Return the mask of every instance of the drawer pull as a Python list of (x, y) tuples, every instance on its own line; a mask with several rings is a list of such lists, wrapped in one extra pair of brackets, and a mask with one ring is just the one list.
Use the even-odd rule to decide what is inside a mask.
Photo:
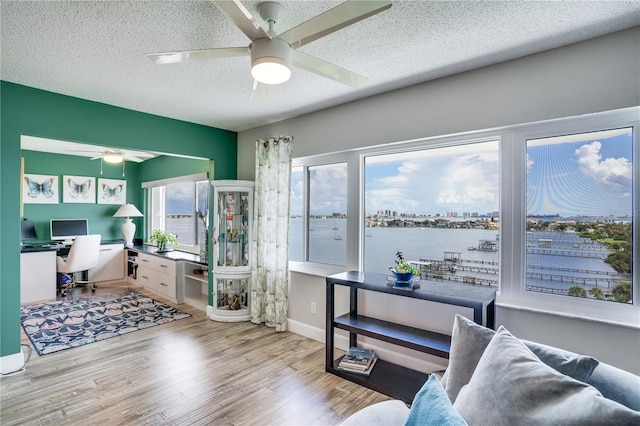
[(168, 285), (162, 282), (160, 282), (160, 285), (165, 286), (165, 287), (168, 286)]
[(149, 277), (142, 275), (141, 277), (145, 279), (149, 279)]
[(142, 262), (148, 262), (148, 260), (146, 259), (141, 259)]

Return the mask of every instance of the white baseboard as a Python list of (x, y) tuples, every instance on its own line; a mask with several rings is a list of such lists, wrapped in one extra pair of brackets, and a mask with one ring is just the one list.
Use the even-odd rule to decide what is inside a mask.
[[(393, 363), (410, 368), (417, 371), (428, 372), (438, 371), (446, 368), (447, 360), (437, 357), (424, 354), (419, 358), (411, 355), (408, 351), (418, 353), (408, 349), (395, 346), (371, 339), (363, 338), (362, 335), (359, 339), (359, 346), (362, 339), (363, 343), (362, 346), (373, 349), (377, 353), (380, 358)], [(293, 320), (288, 319), (288, 330), (292, 332), (325, 344), (325, 330), (320, 328), (311, 326), (307, 324)], [(335, 335), (334, 341), (335, 347), (346, 351), (349, 346), (349, 338), (345, 335)]]
[(290, 331), (316, 341), (324, 343), (325, 341), (325, 334), (324, 329), (319, 328), (311, 326), (307, 324), (290, 319), (287, 319), (287, 329)]
[[(289, 319), (287, 320), (288, 330), (324, 344), (326, 343), (325, 336), (325, 330), (321, 328), (311, 326), (307, 324)], [(347, 336), (335, 335), (335, 347), (346, 351), (349, 346), (349, 341)]]
[(21, 350), (20, 352), (2, 357), (0, 357), (0, 374), (9, 374), (17, 371), (21, 369), (24, 365), (25, 360), (24, 355)]

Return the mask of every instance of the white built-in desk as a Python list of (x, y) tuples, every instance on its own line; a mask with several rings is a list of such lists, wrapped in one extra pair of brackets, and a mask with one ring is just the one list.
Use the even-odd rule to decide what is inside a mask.
[[(50, 300), (55, 300), (57, 292), (57, 263), (56, 256), (68, 254), (68, 247), (55, 243), (48, 246), (21, 247), (20, 266), (20, 284), (21, 304)], [(121, 240), (110, 241), (106, 240), (101, 243), (97, 267), (89, 271), (89, 279), (97, 282), (120, 281), (125, 280), (124, 244)]]

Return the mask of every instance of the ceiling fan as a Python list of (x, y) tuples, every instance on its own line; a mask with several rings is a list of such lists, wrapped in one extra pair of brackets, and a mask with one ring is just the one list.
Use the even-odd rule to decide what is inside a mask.
[(148, 153), (129, 151), (111, 148), (105, 148), (97, 150), (81, 150), (67, 149), (65, 152), (73, 153), (84, 156), (91, 156), (90, 160), (100, 159), (105, 162), (113, 164), (119, 164), (125, 161), (130, 161), (139, 163), (155, 156)]
[(275, 32), (274, 26), (284, 7), (278, 3), (272, 2), (261, 3), (258, 7), (259, 14), (269, 25), (268, 31), (261, 27), (239, 0), (228, 1), (220, 0), (212, 2), (232, 20), (235, 25), (252, 41), (248, 47), (237, 47), (206, 49), (147, 54), (146, 56), (156, 64), (166, 64), (190, 61), (245, 56), (251, 56), (251, 74), (257, 82), (274, 85), (286, 82), (291, 76), (291, 65), (356, 88), (366, 83), (367, 78), (361, 75), (301, 52), (296, 49), (329, 34), (390, 8), (392, 1), (348, 1), (326, 12), (316, 16), (291, 29), (279, 34)]
[(103, 163), (106, 162), (112, 164), (122, 164), (122, 176), (125, 176), (125, 161), (130, 161), (139, 163), (155, 156), (149, 153), (129, 151), (111, 148), (105, 148), (99, 151), (97, 150), (65, 150), (68, 152), (72, 152), (79, 155), (90, 156), (86, 154), (93, 154), (90, 160), (100, 159), (100, 174), (103, 174)]

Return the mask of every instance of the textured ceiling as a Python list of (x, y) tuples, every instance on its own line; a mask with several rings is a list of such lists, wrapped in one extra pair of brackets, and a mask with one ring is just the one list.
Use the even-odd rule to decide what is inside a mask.
[[(291, 80), (279, 86), (272, 86), (267, 94), (253, 99), (249, 57), (231, 58), (157, 66), (143, 55), (148, 53), (221, 47), (248, 46), (249, 40), (212, 3), (205, 1), (3, 1), (1, 5), (0, 79), (54, 92), (154, 114), (236, 131), (240, 131), (395, 89), (580, 41), (640, 24), (640, 1), (395, 1), (390, 9), (304, 46), (299, 50), (369, 77), (368, 85), (355, 89), (294, 67)], [(280, 33), (341, 3), (337, 1), (280, 1), (286, 8), (276, 26), (276, 32)], [(255, 11), (260, 1), (242, 1), (245, 6), (263, 26), (268, 27)]]

